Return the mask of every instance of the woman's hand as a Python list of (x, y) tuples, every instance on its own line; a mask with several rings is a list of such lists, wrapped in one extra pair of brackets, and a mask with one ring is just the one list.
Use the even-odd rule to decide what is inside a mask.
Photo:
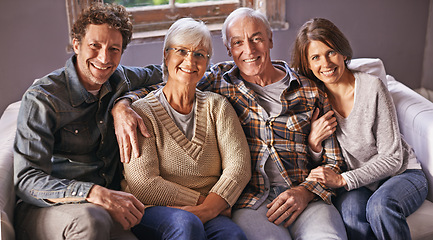
[(345, 180), (342, 176), (342, 175), (336, 173), (331, 169), (327, 167), (320, 166), (312, 170), (306, 179), (308, 181), (315, 181), (323, 184), (331, 188), (338, 188), (346, 186), (347, 184)]
[(232, 209), (227, 207), (229, 206), (226, 201), (218, 195), (214, 193), (210, 193), (205, 199), (199, 199), (199, 202), (203, 202), (195, 206), (173, 206), (171, 207), (184, 210), (192, 213), (196, 215), (201, 220), (203, 224), (216, 217), (220, 214), (226, 216), (231, 214), (231, 211), (226, 209)]
[(313, 114), (311, 121), (311, 129), (310, 133), (308, 137), (308, 142), (310, 147), (313, 151), (317, 153), (321, 152), (322, 148), (322, 142), (334, 133), (336, 129), (337, 124), (336, 119), (333, 115), (334, 113), (333, 111), (329, 111), (321, 117), (322, 118), (317, 119), (319, 115), (319, 110), (320, 109), (316, 108)]
[(129, 163), (131, 156), (131, 150), (135, 157), (139, 157), (139, 151), (137, 133), (137, 127), (139, 128), (142, 135), (146, 137), (150, 137), (142, 118), (130, 107), (130, 101), (125, 99), (121, 100), (115, 104), (111, 112), (113, 116), (114, 122), (115, 132), (119, 147), (120, 152), (121, 162), (125, 163)]

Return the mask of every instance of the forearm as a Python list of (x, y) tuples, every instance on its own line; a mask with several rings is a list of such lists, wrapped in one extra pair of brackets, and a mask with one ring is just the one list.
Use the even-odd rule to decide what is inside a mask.
[(192, 206), (196, 205), (199, 200), (200, 193), (191, 189), (182, 186), (165, 180), (160, 177), (153, 178), (149, 178), (140, 180), (140, 182), (132, 182), (128, 180), (128, 191), (132, 193), (139, 200), (143, 203), (148, 205), (167, 206)]
[(210, 193), (205, 199), (203, 203), (201, 204), (204, 210), (208, 212), (209, 214), (213, 218), (217, 216), (222, 212), (231, 206), (222, 198), (222, 197), (217, 194), (213, 193)]
[(303, 188), (313, 194), (308, 196), (310, 197), (310, 201), (317, 197), (321, 198), (324, 201), (329, 204), (332, 204), (331, 199), (331, 197), (335, 195), (335, 193), (333, 189), (327, 187), (323, 184), (320, 183), (316, 181), (311, 181), (307, 180), (303, 182), (298, 186)]
[(86, 197), (93, 185), (93, 183), (82, 182), (64, 179), (58, 179), (36, 170), (29, 170), (17, 175), (16, 184), (16, 194), (24, 201), (40, 207), (46, 207), (58, 204), (84, 202)]
[[(167, 180), (162, 177), (160, 173), (160, 167), (159, 156), (157, 152), (155, 134), (152, 130), (150, 135), (154, 137), (147, 138), (140, 136), (138, 140), (141, 155), (139, 157), (135, 157), (128, 163), (124, 163), (124, 172), (129, 191), (141, 201), (146, 204), (166, 206), (171, 206), (195, 205), (201, 193)], [(145, 124), (150, 131), (153, 128), (148, 117), (144, 118)]]
[(218, 149), (220, 153), (223, 170), (218, 182), (213, 186), (210, 192), (214, 192), (222, 197), (232, 206), (236, 201), (251, 178), (251, 158), (248, 143), (238, 118), (233, 108), (226, 99), (217, 102), (222, 102), (217, 120), (216, 129), (217, 127)]
[(393, 175), (400, 169), (401, 163), (399, 159), (393, 158), (389, 156), (383, 156), (378, 154), (370, 158), (362, 167), (345, 172), (341, 173), (347, 182), (347, 189), (350, 190), (354, 189), (371, 184)]
[(140, 99), (145, 97), (150, 91), (146, 88), (141, 88), (143, 89), (139, 89), (127, 92), (122, 96), (115, 100), (115, 106), (119, 101), (123, 100), (127, 100), (131, 103), (136, 101)]
[[(93, 185), (93, 183), (79, 181), (59, 178), (53, 176), (49, 174), (51, 168), (53, 168), (50, 154), (43, 154), (43, 151), (39, 151), (28, 149), (24, 149), (28, 152), (24, 153), (21, 146), (27, 144), (22, 142), (19, 136), (15, 147), (14, 158), (14, 170), (16, 190), (17, 195), (24, 201), (41, 207), (46, 207), (58, 203), (81, 202), (88, 193)], [(43, 141), (38, 141), (40, 145), (38, 149), (42, 149)]]

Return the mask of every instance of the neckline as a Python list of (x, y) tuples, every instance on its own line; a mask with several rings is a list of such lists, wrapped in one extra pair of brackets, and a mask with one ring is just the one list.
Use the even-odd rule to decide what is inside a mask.
[(152, 91), (148, 96), (147, 99), (150, 106), (154, 111), (155, 117), (158, 118), (162, 125), (178, 144), (187, 152), (194, 158), (199, 154), (205, 142), (206, 135), (207, 121), (205, 109), (206, 94), (198, 90), (196, 92), (196, 103), (195, 114), (196, 120), (194, 124), (195, 132), (191, 140), (189, 140), (177, 126), (172, 118), (168, 114), (165, 109), (156, 97)]

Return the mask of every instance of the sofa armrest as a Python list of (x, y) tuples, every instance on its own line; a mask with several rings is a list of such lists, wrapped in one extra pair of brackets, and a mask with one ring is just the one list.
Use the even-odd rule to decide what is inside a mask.
[(420, 162), (425, 173), (429, 184), (429, 193), (427, 199), (433, 202), (433, 103), (429, 101), (403, 84), (399, 82), (389, 75), (387, 75), (388, 84), (388, 88), (392, 96), (396, 108), (400, 129), (404, 139), (410, 144), (415, 151), (418, 161)]
[(1, 232), (1, 239), (14, 239), (15, 237), (13, 226), (13, 213), (16, 199), (15, 196), (13, 178), (13, 146), (16, 129), (16, 125), (20, 102), (15, 102), (7, 107), (0, 120), (0, 131), (1, 135), (0, 142), (0, 204), (1, 224), (0, 228)]

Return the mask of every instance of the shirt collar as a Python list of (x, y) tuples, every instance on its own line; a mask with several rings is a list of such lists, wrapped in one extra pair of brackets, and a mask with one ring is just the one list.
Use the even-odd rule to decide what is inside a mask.
[[(80, 105), (84, 102), (88, 103), (92, 103), (98, 101), (98, 98), (92, 94), (88, 92), (79, 80), (75, 65), (76, 59), (75, 55), (68, 59), (65, 66), (67, 90), (69, 94), (71, 104), (74, 108)], [(112, 90), (110, 83), (111, 76), (110, 79), (102, 85), (100, 92), (100, 97), (102, 97), (109, 92), (113, 91)]]
[[(275, 60), (277, 61), (272, 61), (273, 66), (278, 68), (286, 72), (286, 74), (285, 78), (289, 77), (289, 81), (288, 85), (291, 86), (289, 85), (293, 82), (291, 81), (296, 81), (300, 84), (302, 83), (301, 82), (299, 78), (299, 75), (293, 71), (285, 61), (279, 60)], [(231, 69), (223, 74), (223, 78), (226, 79), (228, 78), (231, 79), (232, 83), (237, 85), (241, 83), (243, 81), (241, 76), (240, 73), (239, 69), (233, 61), (226, 63), (228, 64), (232, 64), (233, 66)]]

